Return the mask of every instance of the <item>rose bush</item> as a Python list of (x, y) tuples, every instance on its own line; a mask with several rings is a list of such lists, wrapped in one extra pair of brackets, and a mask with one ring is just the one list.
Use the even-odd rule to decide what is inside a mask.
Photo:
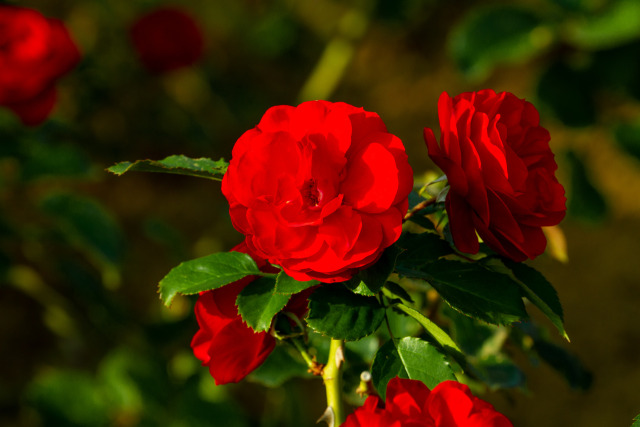
[(503, 415), (496, 411), (492, 405), (472, 395), (468, 387), (455, 381), (445, 381), (439, 384), (432, 390), (418, 380), (403, 379), (396, 377), (389, 381), (387, 388), (386, 399), (384, 405), (378, 396), (369, 396), (363, 405), (347, 417), (342, 427), (399, 427), (404, 426), (421, 427), (513, 427), (511, 422)]
[(56, 102), (56, 93), (55, 84), (58, 79), (76, 66), (80, 59), (80, 52), (63, 23), (57, 19), (47, 18), (35, 10), (14, 6), (0, 5), (0, 105), (8, 108), (14, 112), (24, 124), (32, 126), (40, 124), (48, 117)]
[(374, 263), (385, 249), (400, 237), (403, 217), (408, 207), (408, 196), (413, 184), (412, 170), (408, 163), (404, 147), (400, 139), (389, 133), (378, 115), (347, 104), (322, 101), (310, 101), (296, 106), (278, 106), (270, 108), (256, 127), (244, 133), (235, 144), (229, 166), (222, 183), (222, 190), (230, 204), (230, 214), (234, 228), (246, 235), (246, 244), (260, 256), (281, 267), (294, 279), (305, 281), (315, 279), (325, 282), (335, 282), (349, 279), (356, 271)]
[(162, 73), (191, 65), (197, 62), (202, 56), (204, 48), (204, 38), (200, 27), (190, 15), (179, 9), (167, 7), (162, 7), (154, 10), (140, 17), (130, 28), (130, 34), (132, 42), (138, 54), (140, 60), (149, 71), (157, 73)]
[[(237, 310), (236, 301), (238, 295), (255, 277), (249, 276), (221, 288), (200, 293), (195, 306), (195, 313), (200, 329), (194, 336), (191, 345), (195, 355), (209, 370), (217, 385), (238, 382), (262, 364), (275, 347), (275, 338), (265, 331), (257, 333), (244, 323)], [(302, 317), (307, 312), (307, 298), (313, 288), (294, 296), (284, 309)], [(277, 270), (251, 252), (243, 242), (231, 250), (250, 254), (261, 270), (267, 272), (276, 272)]]
[(467, 92), (452, 98), (445, 92), (441, 95), (438, 105), (441, 139), (439, 145), (431, 129), (425, 128), (424, 134), (430, 157), (446, 174), (450, 188), (446, 198), (446, 207), (454, 243), (460, 251), (473, 254), (478, 252), (479, 246), (476, 232), (491, 249), (516, 261), (534, 258), (545, 251), (546, 240), (541, 227), (557, 225), (566, 214), (564, 189), (555, 176), (557, 165), (549, 146), (549, 132), (539, 125), (539, 114), (532, 104), (507, 92), (497, 93), (490, 89), (477, 92)]

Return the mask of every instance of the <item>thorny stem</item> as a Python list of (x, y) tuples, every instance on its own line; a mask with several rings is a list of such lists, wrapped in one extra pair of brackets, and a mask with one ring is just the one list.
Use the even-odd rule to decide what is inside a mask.
[(341, 396), (341, 368), (344, 361), (343, 344), (341, 340), (332, 339), (330, 344), (329, 357), (327, 364), (324, 369), (322, 375), (325, 386), (327, 399), (328, 410), (330, 409), (333, 413), (333, 427), (339, 427), (344, 421), (343, 406)]

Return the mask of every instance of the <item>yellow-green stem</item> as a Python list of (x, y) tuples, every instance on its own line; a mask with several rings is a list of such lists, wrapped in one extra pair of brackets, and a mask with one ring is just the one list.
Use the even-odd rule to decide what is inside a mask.
[(341, 368), (344, 360), (343, 353), (343, 342), (340, 340), (332, 339), (330, 345), (329, 358), (322, 375), (326, 391), (327, 401), (327, 405), (332, 409), (334, 417), (334, 427), (339, 427), (344, 421), (344, 417), (341, 392)]
[(298, 339), (294, 338), (292, 342), (296, 348), (300, 353), (304, 360), (307, 364), (309, 368), (310, 369), (314, 369), (316, 364), (312, 357), (308, 353), (306, 348), (302, 345)]

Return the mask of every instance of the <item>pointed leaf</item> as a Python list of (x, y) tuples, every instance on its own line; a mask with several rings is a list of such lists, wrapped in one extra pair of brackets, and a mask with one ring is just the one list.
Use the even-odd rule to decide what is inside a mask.
[(132, 171), (147, 172), (156, 172), (186, 175), (206, 178), (221, 181), (229, 164), (223, 158), (217, 161), (207, 158), (192, 159), (182, 155), (173, 155), (159, 161), (149, 160), (140, 160), (133, 162), (121, 162), (108, 168), (107, 171), (119, 175)]
[(380, 258), (373, 266), (359, 272), (358, 276), (364, 284), (374, 295), (377, 294), (384, 285), (388, 277), (394, 270), (396, 259), (403, 250), (394, 245), (393, 245), (385, 249)]
[(375, 298), (357, 295), (349, 291), (341, 284), (325, 284), (312, 294), (309, 298), (309, 312), (306, 320), (309, 326), (317, 332), (327, 335), (335, 339), (352, 340), (357, 340), (373, 333), (377, 330), (384, 318), (385, 310)]
[(407, 291), (398, 284), (390, 281), (385, 283), (384, 289), (386, 290), (383, 291), (386, 296), (393, 299), (396, 298), (400, 299), (407, 303), (413, 303), (413, 300)]
[(444, 355), (437, 350), (435, 346), (421, 339), (412, 337), (406, 337), (396, 341), (388, 341), (377, 351), (372, 367), (372, 374), (374, 385), (383, 400), (385, 397), (387, 384), (390, 379), (396, 376), (423, 381), (431, 390), (440, 382), (448, 380), (456, 380), (454, 373)]
[(438, 292), (447, 303), (457, 310), (469, 316), (494, 324), (508, 324), (528, 318), (521, 296), (519, 286), (507, 275), (488, 270), (479, 264), (445, 260), (438, 260), (432, 263), (416, 266), (397, 266), (398, 272), (402, 275), (427, 280)]
[(569, 338), (564, 328), (563, 317), (563, 310), (556, 291), (541, 273), (526, 264), (505, 260), (505, 265), (512, 271), (526, 298), (539, 308), (551, 321), (563, 337), (569, 341)]
[(454, 253), (454, 251), (450, 245), (437, 234), (428, 232), (418, 234), (406, 233), (402, 235), (397, 244), (401, 248), (406, 250), (398, 256), (397, 265), (408, 266), (410, 265), (423, 264), (429, 261), (435, 260), (440, 257)]
[(458, 356), (463, 358), (464, 356), (460, 349), (450, 336), (437, 325), (425, 316), (416, 310), (403, 304), (397, 304), (395, 307), (413, 318), (421, 324), (428, 334), (432, 336), (445, 350)]
[(218, 288), (241, 279), (247, 276), (261, 273), (253, 259), (247, 254), (236, 252), (221, 252), (184, 262), (175, 267), (160, 281), (159, 288), (160, 296), (165, 305), (169, 306), (177, 293), (188, 295)]
[(321, 282), (314, 280), (301, 282), (294, 279), (289, 276), (282, 270), (278, 275), (276, 281), (276, 285), (275, 292), (281, 294), (285, 294), (290, 295), (298, 293), (313, 286), (317, 285)]
[(239, 313), (247, 324), (256, 332), (261, 332), (269, 329), (273, 318), (279, 311), (283, 309), (291, 297), (291, 294), (279, 294), (275, 292), (276, 288), (276, 281), (272, 278), (262, 277), (248, 284), (239, 294), (236, 301)]

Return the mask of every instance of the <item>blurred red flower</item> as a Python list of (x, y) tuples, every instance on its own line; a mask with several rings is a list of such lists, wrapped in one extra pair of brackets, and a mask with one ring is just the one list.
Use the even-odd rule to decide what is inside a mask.
[(256, 127), (244, 133), (235, 144), (230, 164), (222, 183), (222, 190), (230, 204), (230, 214), (234, 227), (245, 235), (247, 245), (259, 255), (280, 266), (293, 278), (303, 281), (315, 279), (325, 282), (335, 282), (349, 279), (357, 271), (375, 263), (385, 248), (393, 244), (400, 236), (403, 218), (408, 206), (408, 196), (413, 184), (412, 170), (408, 163), (404, 147), (400, 139), (389, 133), (378, 115), (347, 104), (322, 101), (309, 101), (296, 106), (276, 106), (269, 109)]
[(492, 405), (485, 401), (472, 395), (468, 387), (455, 381), (446, 381), (439, 384), (432, 390), (418, 380), (403, 379), (396, 377), (388, 382), (385, 404), (376, 396), (369, 396), (363, 405), (347, 417), (342, 427), (513, 427), (512, 423), (503, 415), (496, 411)]
[(476, 232), (491, 249), (516, 261), (535, 258), (545, 250), (546, 240), (541, 227), (557, 225), (564, 217), (566, 212), (564, 189), (555, 176), (557, 165), (549, 146), (550, 136), (547, 130), (539, 125), (539, 114), (532, 104), (508, 92), (496, 93), (491, 89), (477, 92), (465, 92), (452, 99), (445, 91), (440, 97), (438, 105), (441, 139), (439, 145), (431, 129), (425, 128), (424, 133), (430, 157), (446, 175), (450, 186), (446, 199), (446, 206), (454, 243), (461, 252), (476, 254), (480, 248)]
[[(276, 345), (275, 338), (265, 331), (257, 333), (244, 323), (237, 310), (236, 301), (238, 294), (256, 277), (251, 276), (211, 291), (201, 292), (195, 306), (195, 314), (200, 328), (193, 338), (191, 344), (195, 356), (207, 366), (217, 385), (239, 382), (264, 362)], [(307, 298), (314, 289), (310, 289), (294, 295), (284, 310), (292, 312), (302, 318), (307, 312)], [(273, 272), (279, 271), (257, 256), (243, 243), (232, 250), (250, 254), (262, 271)]]
[(130, 30), (131, 39), (141, 61), (150, 72), (161, 73), (195, 64), (202, 56), (204, 49), (204, 37), (198, 24), (190, 15), (179, 9), (166, 7), (156, 9), (140, 17), (132, 26)]
[(14, 112), (24, 124), (31, 126), (39, 125), (49, 116), (56, 102), (56, 93), (55, 84), (58, 79), (75, 67), (80, 60), (80, 52), (63, 23), (59, 19), (46, 18), (36, 10), (14, 6), (0, 5), (0, 105), (8, 108)]

